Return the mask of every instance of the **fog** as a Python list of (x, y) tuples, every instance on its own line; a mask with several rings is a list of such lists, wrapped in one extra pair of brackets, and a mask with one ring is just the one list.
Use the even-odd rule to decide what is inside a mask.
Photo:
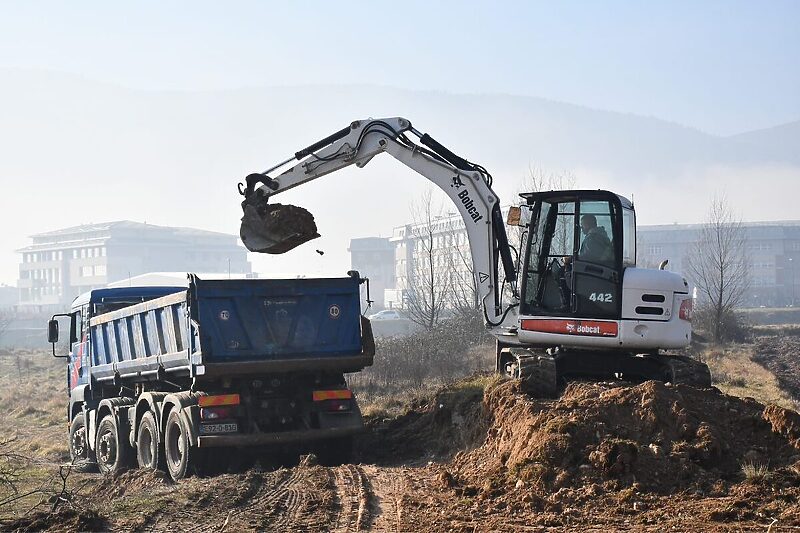
[[(396, 36), (381, 40), (383, 28), (367, 23), (365, 13), (353, 14), (362, 24), (364, 35), (322, 25), (321, 8), (332, 23), (347, 21), (347, 13), (317, 6), (275, 8), (245, 3), (229, 10), (201, 3), (189, 14), (175, 7), (143, 7), (124, 15), (107, 6), (74, 10), (19, 7), (0, 21), (4, 46), (0, 58), (0, 185), (3, 193), (0, 214), (0, 283), (15, 284), (19, 257), (13, 250), (27, 246), (30, 234), (92, 222), (127, 220), (237, 233), (241, 213), (236, 185), (247, 173), (263, 170), (359, 118), (403, 116), (461, 156), (487, 167), (504, 204), (512, 203), (530, 166), (573, 173), (580, 188), (607, 188), (634, 199), (640, 224), (700, 222), (711, 197), (723, 191), (746, 221), (797, 219), (794, 198), (800, 190), (800, 134), (796, 34), (791, 31), (792, 5), (768, 13), (743, 7), (721, 15), (729, 25), (698, 21), (680, 26), (681, 46), (671, 41), (672, 13), (655, 14), (637, 6), (614, 18), (608, 13), (571, 13), (571, 20), (544, 6), (515, 5), (520, 11), (476, 9), (451, 13), (438, 6), (425, 18), (389, 7), (381, 20), (425, 20), (404, 28), (402, 49)], [(315, 214), (322, 237), (283, 256), (251, 256), (255, 272), (338, 276), (349, 268), (349, 238), (390, 235), (392, 228), (410, 221), (409, 204), (431, 185), (386, 155), (362, 169), (349, 168), (283, 194), (276, 201), (304, 206)], [(283, 25), (262, 34), (249, 33), (267, 19), (253, 18), (254, 13), (297, 18), (302, 10), (313, 21), (303, 30)], [(448, 39), (438, 30), (461, 24), (475, 39)], [(517, 32), (526, 16), (539, 31), (535, 35)], [(737, 32), (746, 26), (755, 38), (744, 47)], [(751, 49), (770, 56), (769, 65), (751, 55)], [(688, 16), (694, 8), (682, 5), (675, 16)], [(588, 32), (605, 39), (599, 48)]]

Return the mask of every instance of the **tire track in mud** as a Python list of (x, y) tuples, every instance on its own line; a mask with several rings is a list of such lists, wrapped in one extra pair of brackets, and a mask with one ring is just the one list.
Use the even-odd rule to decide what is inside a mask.
[(318, 494), (313, 470), (299, 467), (277, 471), (281, 475), (277, 483), (270, 483), (271, 480), (263, 480), (257, 492), (248, 503), (232, 511), (234, 516), (225, 531), (238, 531), (242, 526), (256, 530), (313, 530), (323, 528), (328, 524), (322, 513), (308, 512)]
[(330, 520), (333, 513), (326, 501), (325, 494), (331, 490), (324, 469), (296, 467), (272, 472), (250, 472), (245, 475), (226, 475), (209, 478), (191, 478), (175, 485), (176, 494), (188, 500), (183, 506), (172, 504), (154, 515), (146, 518), (137, 531), (190, 531), (194, 532), (283, 531), (296, 530), (309, 531), (326, 530), (330, 528)]
[(399, 533), (410, 530), (405, 518), (404, 500), (409, 491), (410, 483), (410, 477), (404, 468), (389, 468), (370, 465), (365, 465), (362, 469), (366, 476), (370, 488), (373, 494), (372, 503), (372, 521), (367, 525), (370, 531)]
[(330, 470), (333, 477), (338, 514), (332, 531), (347, 532), (353, 532), (364, 531), (371, 515), (370, 504), (373, 496), (368, 479), (362, 467), (356, 465), (348, 464), (334, 468)]

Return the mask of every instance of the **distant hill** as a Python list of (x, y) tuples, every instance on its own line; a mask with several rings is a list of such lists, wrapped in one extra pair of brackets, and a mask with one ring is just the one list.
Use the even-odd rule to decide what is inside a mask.
[(66, 75), (46, 72), (0, 71), (0, 96), (4, 125), (0, 139), (18, 155), (43, 155), (37, 150), (45, 147), (67, 157), (84, 159), (87, 147), (103, 148), (99, 160), (119, 164), (133, 148), (142, 157), (178, 158), (194, 148), (210, 148), (221, 153), (234, 154), (237, 147), (260, 148), (267, 162), (277, 149), (292, 151), (299, 145), (325, 135), (356, 118), (403, 115), (453, 149), (494, 168), (512, 169), (534, 162), (556, 168), (587, 167), (626, 177), (673, 174), (689, 166), (716, 164), (741, 165), (776, 161), (797, 163), (800, 122), (728, 138), (709, 135), (692, 128), (652, 118), (592, 109), (538, 98), (497, 94), (463, 95), (359, 85), (278, 87), (195, 93), (135, 91)]
[[(235, 183), (253, 170), (262, 170), (358, 118), (402, 115), (458, 154), (485, 165), (495, 177), (495, 189), (505, 202), (513, 202), (531, 165), (575, 173), (582, 188), (607, 188), (634, 197), (642, 224), (702, 221), (711, 194), (723, 188), (746, 219), (761, 220), (796, 218), (795, 194), (776, 195), (775, 191), (797, 190), (800, 177), (797, 123), (731, 137), (719, 137), (665, 120), (593, 109), (539, 98), (498, 94), (454, 94), (376, 86), (292, 86), (197, 92), (134, 90), (54, 72), (0, 69), (0, 181), (5, 202), (0, 214), (0, 280), (14, 281), (16, 258), (8, 251), (27, 245), (25, 235), (91, 222), (126, 219), (165, 225), (189, 226), (229, 233), (237, 232), (240, 213)], [(280, 200), (308, 206), (316, 216), (323, 236), (313, 247), (327, 250), (325, 257), (306, 251), (253, 261), (255, 270), (293, 271), (299, 262), (317, 272), (343, 269), (349, 237), (383, 235), (410, 219), (409, 205), (429, 185), (387, 158), (375, 160), (366, 171), (352, 169), (286, 193)]]
[(766, 154), (772, 154), (776, 160), (791, 161), (796, 164), (800, 164), (800, 121), (795, 121), (789, 123), (769, 128), (744, 133), (731, 137), (732, 140), (760, 149)]

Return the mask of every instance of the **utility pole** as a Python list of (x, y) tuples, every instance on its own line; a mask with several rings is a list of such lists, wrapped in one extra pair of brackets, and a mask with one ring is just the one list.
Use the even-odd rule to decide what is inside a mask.
[(791, 277), (790, 281), (791, 285), (791, 307), (795, 307), (795, 284), (794, 265), (793, 258), (788, 258), (791, 271)]

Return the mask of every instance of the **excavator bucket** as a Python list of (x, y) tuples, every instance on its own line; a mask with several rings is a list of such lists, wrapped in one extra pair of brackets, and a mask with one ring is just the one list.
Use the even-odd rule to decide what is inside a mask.
[(244, 215), (241, 220), (240, 236), (247, 249), (253, 252), (273, 254), (282, 254), (306, 242), (319, 237), (313, 215), (303, 208), (291, 205), (261, 203), (257, 204), (244, 201), (243, 206)]

